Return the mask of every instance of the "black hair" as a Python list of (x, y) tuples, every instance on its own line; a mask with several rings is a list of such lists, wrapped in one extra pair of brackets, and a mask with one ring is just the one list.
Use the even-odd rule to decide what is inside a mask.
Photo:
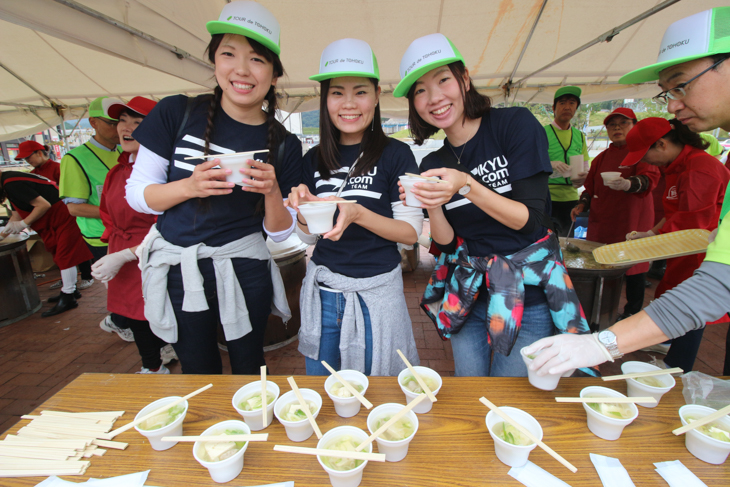
[(577, 96), (572, 94), (565, 94), (555, 99), (552, 107), (554, 111), (558, 102), (564, 100), (571, 99), (575, 99), (577, 103), (577, 105), (576, 109), (580, 107), (581, 103), (581, 99)]
[[(661, 138), (678, 145), (688, 145), (701, 150), (706, 150), (711, 144), (701, 137), (700, 134), (692, 131), (685, 125), (676, 119), (671, 119), (669, 122), (673, 129), (663, 136)], [(653, 147), (656, 145), (656, 141), (652, 146)]]
[(140, 118), (144, 119), (146, 116), (127, 107), (124, 107), (119, 114), (119, 118), (123, 114), (136, 118)]
[[(727, 59), (730, 58), (730, 52), (726, 53), (721, 53), (710, 56), (711, 60), (712, 60), (712, 64), (714, 64)], [(717, 70), (717, 66), (713, 69)]]
[[(330, 118), (327, 103), (328, 95), (331, 79), (321, 81), (320, 110), (320, 144), (316, 147), (317, 165), (322, 179), (327, 180), (341, 167), (338, 145), (340, 138), (340, 132)], [(367, 174), (376, 165), (389, 141), (382, 128), (379, 102), (375, 107), (371, 130), (365, 130), (361, 143), (362, 158), (355, 167), (352, 173), (353, 177)], [(378, 80), (371, 78), (367, 78), (372, 82), (377, 96)]]
[[(461, 91), (464, 108), (464, 113), (462, 121), (462, 126), (468, 118), (470, 120), (478, 119), (488, 113), (491, 108), (491, 101), (488, 96), (480, 94), (475, 87), (471, 78), (469, 76), (468, 89), (464, 79), (467, 73), (465, 65), (460, 61), (456, 61), (447, 65), (457, 81)], [(409, 113), (408, 118), (411, 134), (416, 145), (422, 145), (424, 141), (436, 133), (439, 129), (424, 121), (417, 112), (414, 105), (415, 92), (416, 82), (409, 89), (407, 96), (409, 104)]]

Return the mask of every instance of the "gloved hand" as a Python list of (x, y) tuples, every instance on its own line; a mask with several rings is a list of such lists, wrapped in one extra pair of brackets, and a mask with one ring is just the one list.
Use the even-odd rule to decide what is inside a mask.
[(587, 177), (588, 172), (581, 172), (574, 178), (571, 177), (571, 181), (574, 188), (580, 188), (584, 183)]
[(551, 165), (554, 173), (556, 172), (560, 174), (561, 176), (565, 177), (569, 177), (570, 173), (570, 166), (564, 162), (558, 161), (551, 161)]
[(537, 375), (542, 376), (549, 374), (561, 374), (571, 369), (596, 366), (607, 361), (613, 361), (609, 352), (597, 339), (597, 334), (580, 335), (571, 333), (565, 333), (538, 340), (525, 349), (525, 355), (537, 354), (530, 367), (532, 371), (537, 371)]
[(21, 233), (25, 229), (30, 227), (23, 219), (19, 221), (9, 221), (2, 231), (3, 235), (17, 234)]
[(106, 283), (115, 277), (123, 265), (137, 259), (136, 255), (128, 248), (121, 251), (106, 255), (92, 265), (92, 276), (104, 283)]
[(720, 227), (718, 227), (711, 232), (708, 238), (708, 244), (713, 242), (715, 239), (717, 235), (719, 228)]
[(619, 191), (628, 191), (632, 185), (630, 180), (620, 177), (616, 179), (606, 182), (606, 186), (614, 190)]
[(626, 239), (627, 241), (631, 240), (644, 238), (653, 236), (657, 235), (651, 230), (644, 232), (633, 231), (627, 234), (626, 235)]

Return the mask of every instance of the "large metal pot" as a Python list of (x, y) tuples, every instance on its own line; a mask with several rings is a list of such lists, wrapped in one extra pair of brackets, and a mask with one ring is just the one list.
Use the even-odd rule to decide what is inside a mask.
[(28, 234), (12, 235), (0, 241), (0, 327), (5, 326), (25, 318), (39, 310), (41, 306), (40, 298), (34, 279), (26, 244)]

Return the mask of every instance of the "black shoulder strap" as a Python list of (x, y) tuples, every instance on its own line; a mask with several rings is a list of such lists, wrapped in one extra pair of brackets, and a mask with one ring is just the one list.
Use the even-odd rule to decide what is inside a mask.
[(182, 121), (178, 129), (175, 139), (175, 142), (181, 136), (185, 127), (192, 109), (193, 104), (195, 100), (195, 97), (187, 97), (186, 107)]

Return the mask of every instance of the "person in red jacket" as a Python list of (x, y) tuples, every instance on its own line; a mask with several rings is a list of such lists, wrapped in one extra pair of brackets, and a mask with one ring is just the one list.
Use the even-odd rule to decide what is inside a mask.
[(50, 160), (48, 155), (50, 148), (32, 140), (22, 142), (19, 146), (19, 151), (15, 159), (17, 161), (25, 159), (34, 168), (30, 172), (44, 177), (58, 184), (60, 176), (60, 163)]
[[(574, 222), (578, 214), (590, 209), (587, 234), (587, 240), (608, 244), (624, 241), (626, 233), (634, 230), (647, 231), (654, 226), (654, 206), (652, 191), (660, 177), (660, 171), (656, 167), (644, 162), (640, 162), (633, 166), (621, 166), (622, 162), (629, 152), (626, 142), (626, 136), (637, 122), (634, 112), (627, 108), (617, 108), (603, 120), (611, 144), (593, 160), (584, 184), (585, 190), (581, 195), (580, 201), (571, 212), (571, 218)], [(626, 306), (617, 319), (621, 320), (638, 312), (642, 309), (644, 298), (646, 273), (649, 269), (649, 263), (641, 263), (630, 268), (626, 274)], [(601, 174), (610, 172), (620, 173), (619, 177), (610, 181), (605, 180)]]
[(117, 103), (107, 107), (108, 117), (119, 120), (117, 128), (123, 152), (119, 157), (118, 164), (110, 170), (105, 180), (100, 201), (100, 215), (105, 227), (101, 240), (108, 243), (108, 254), (97, 261), (92, 267), (92, 276), (108, 285), (107, 304), (113, 323), (121, 328), (131, 329), (142, 360), (142, 373), (170, 374), (165, 365), (174, 354), (171, 347), (153, 333), (145, 317), (142, 291), (141, 272), (137, 265), (135, 251), (156, 221), (156, 216), (137, 212), (130, 207), (125, 197), (125, 185), (132, 172), (134, 163), (140, 144), (131, 136), (134, 130), (157, 103), (152, 100), (140, 96), (132, 98), (126, 105)]
[[(730, 180), (730, 171), (715, 158), (706, 153), (707, 142), (676, 119), (668, 120), (656, 116), (639, 121), (627, 135), (628, 155), (621, 165), (632, 166), (641, 161), (660, 167), (665, 176), (666, 186), (663, 202), (665, 217), (649, 231), (633, 231), (626, 235), (627, 241), (687, 229), (706, 229), (711, 231), (717, 228), (726, 189)], [(703, 261), (705, 253), (668, 259), (665, 273), (655, 292), (655, 299), (690, 277)], [(672, 367), (680, 367), (686, 371), (692, 370), (704, 329), (692, 331), (674, 340), (663, 362)]]

